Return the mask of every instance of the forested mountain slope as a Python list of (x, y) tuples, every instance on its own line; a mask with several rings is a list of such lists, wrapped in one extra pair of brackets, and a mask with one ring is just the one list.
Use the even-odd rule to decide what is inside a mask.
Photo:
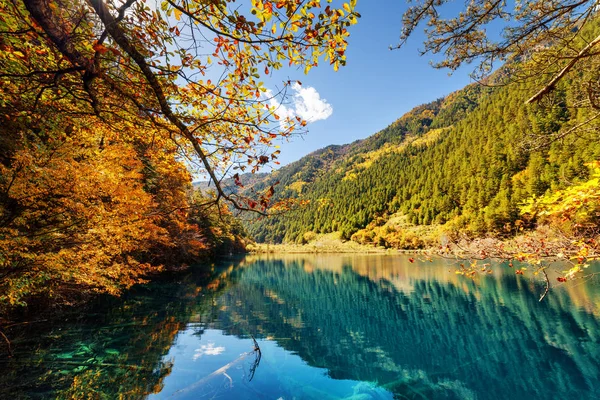
[[(258, 242), (303, 242), (307, 232), (324, 233), (339, 231), (344, 239), (373, 242), (375, 228), (384, 225), (392, 217), (401, 219), (405, 225), (441, 225), (446, 233), (466, 232), (474, 236), (490, 233), (505, 234), (517, 225), (535, 223), (535, 215), (521, 216), (520, 207), (526, 200), (589, 178), (590, 170), (585, 164), (600, 157), (600, 143), (586, 136), (571, 135), (559, 140), (550, 140), (562, 128), (573, 126), (586, 119), (586, 110), (573, 111), (566, 104), (577, 95), (567, 79), (556, 91), (551, 103), (526, 107), (524, 102), (539, 82), (533, 81), (494, 88), (473, 84), (442, 99), (417, 107), (383, 130), (368, 138), (348, 145), (327, 147), (273, 173), (261, 184), (265, 187), (279, 181), (278, 198), (290, 197), (304, 200), (305, 205), (289, 212), (247, 222), (248, 229)], [(420, 247), (421, 243), (406, 243), (402, 226), (386, 224), (385, 240), (378, 243), (395, 247)]]

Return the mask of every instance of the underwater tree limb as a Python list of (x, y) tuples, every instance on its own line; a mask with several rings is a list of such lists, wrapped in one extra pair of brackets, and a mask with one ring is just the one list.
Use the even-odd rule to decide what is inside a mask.
[(231, 380), (226, 373), (229, 369), (243, 360), (247, 357), (253, 354), (256, 354), (256, 358), (251, 369), (250, 381), (253, 377), (254, 373), (260, 362), (261, 356), (261, 350), (253, 336), (254, 345), (254, 349), (251, 351), (243, 354), (233, 361), (219, 368), (203, 378), (192, 384), (182, 389), (177, 391), (171, 396), (168, 398), (175, 398), (179, 397), (196, 389), (200, 387), (206, 383), (213, 378), (219, 375), (223, 375), (227, 377)]
[(0, 335), (3, 337), (7, 344), (8, 349), (9, 357), (12, 357), (13, 355), (13, 353), (10, 340), (7, 337), (0, 329)]
[(545, 279), (546, 285), (545, 290), (542, 294), (539, 300), (540, 303), (544, 299), (548, 293), (550, 289), (550, 282), (545, 268), (542, 268), (541, 271), (543, 272)]

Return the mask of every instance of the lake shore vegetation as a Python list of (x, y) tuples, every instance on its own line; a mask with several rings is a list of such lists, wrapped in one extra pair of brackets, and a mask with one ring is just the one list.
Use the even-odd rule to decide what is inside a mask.
[[(303, 131), (306, 124), (301, 118), (281, 119), (271, 101), (284, 101), (287, 88), (297, 82), (285, 81), (279, 92), (271, 92), (262, 81), (284, 65), (308, 71), (322, 61), (336, 70), (344, 65), (349, 27), (358, 21), (353, 2), (322, 7), (319, 1), (252, 1), (243, 13), (229, 0), (219, 0), (208, 3), (183, 0), (165, 0), (157, 5), (142, 1), (1, 0), (0, 13), (0, 314), (31, 303), (62, 304), (97, 293), (117, 294), (157, 272), (219, 252), (230, 252), (242, 246), (241, 228), (234, 222), (226, 203), (235, 209), (265, 213), (274, 189), (243, 196), (225, 191), (220, 182), (234, 167), (254, 172), (276, 161), (278, 153), (271, 142)], [(192, 173), (204, 175), (211, 181), (214, 194), (199, 195), (192, 190)]]

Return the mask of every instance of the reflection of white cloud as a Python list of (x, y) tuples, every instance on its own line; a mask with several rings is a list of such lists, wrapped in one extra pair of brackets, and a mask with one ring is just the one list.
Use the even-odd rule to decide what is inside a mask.
[(297, 116), (308, 122), (314, 122), (320, 120), (324, 120), (331, 116), (333, 112), (333, 107), (328, 103), (326, 99), (321, 99), (320, 95), (316, 89), (312, 87), (302, 87), (299, 83), (294, 83), (291, 87), (292, 94), (290, 98), (290, 105), (282, 105), (277, 98), (273, 98), (273, 93), (267, 89), (266, 95), (269, 99), (269, 105), (275, 108), (275, 113), (284, 121), (288, 118), (292, 119)]
[(202, 345), (200, 348), (196, 349), (193, 358), (194, 361), (203, 356), (204, 355), (208, 355), (215, 356), (220, 354), (224, 352), (226, 348), (221, 346), (217, 347), (216, 348), (214, 343), (209, 343), (206, 345)]

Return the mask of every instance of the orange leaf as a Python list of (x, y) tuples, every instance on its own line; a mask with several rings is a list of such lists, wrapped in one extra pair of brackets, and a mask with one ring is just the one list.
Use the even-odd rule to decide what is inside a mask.
[(101, 54), (105, 54), (108, 50), (108, 48), (102, 44), (100, 44), (96, 42), (93, 46), (94, 51), (95, 51)]

